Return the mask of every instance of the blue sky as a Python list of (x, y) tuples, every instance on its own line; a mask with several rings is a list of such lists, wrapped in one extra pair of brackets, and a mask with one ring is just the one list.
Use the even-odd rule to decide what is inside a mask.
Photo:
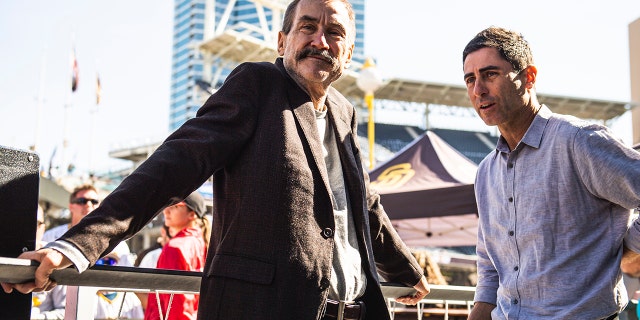
[[(108, 158), (108, 151), (118, 147), (162, 140), (167, 134), (171, 59), (173, 0), (102, 1), (60, 0), (0, 1), (0, 42), (4, 47), (0, 62), (0, 144), (26, 150), (39, 137), (38, 151), (43, 165), (48, 163), (57, 145), (56, 159), (61, 158), (66, 104), (69, 142), (65, 157), (76, 165), (80, 171), (91, 169), (99, 171), (128, 165)], [(461, 49), (475, 33), (493, 24), (520, 31), (531, 44), (539, 73), (537, 89), (543, 93), (596, 99), (630, 101), (629, 74), (628, 24), (640, 17), (640, 0), (583, 1), (559, 1), (539, 0), (526, 7), (511, 1), (472, 1), (368, 0), (366, 12), (366, 54), (376, 58), (379, 70), (387, 78), (402, 78), (462, 85)], [(71, 96), (69, 57), (74, 42), (81, 75), (78, 91)], [(630, 117), (625, 116), (611, 126), (625, 139), (630, 139)], [(99, 71), (102, 86), (102, 102), (95, 112), (95, 79)], [(41, 122), (38, 127), (38, 104)]]

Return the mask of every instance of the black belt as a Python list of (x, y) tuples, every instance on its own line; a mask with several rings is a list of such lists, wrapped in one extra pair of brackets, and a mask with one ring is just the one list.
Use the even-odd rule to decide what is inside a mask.
[[(342, 314), (342, 319), (347, 320), (359, 320), (364, 319), (365, 309), (364, 303), (361, 301), (357, 301), (352, 303), (344, 303), (344, 308)], [(340, 306), (340, 302), (332, 299), (327, 299), (327, 301), (324, 315), (324, 319), (340, 319), (339, 314)]]
[(617, 319), (618, 315), (618, 313), (614, 313), (614, 314), (608, 317), (601, 319), (604, 320), (612, 320)]

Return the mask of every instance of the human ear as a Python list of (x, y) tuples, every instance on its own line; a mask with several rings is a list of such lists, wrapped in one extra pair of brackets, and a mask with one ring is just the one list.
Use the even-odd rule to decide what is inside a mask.
[(346, 50), (347, 58), (345, 62), (345, 68), (349, 68), (351, 64), (353, 55), (354, 47), (355, 49), (355, 44), (353, 44)]
[(530, 65), (525, 68), (526, 80), (526, 86), (529, 88), (533, 88), (535, 85), (536, 80), (537, 76), (537, 69), (534, 65)]
[(284, 56), (284, 51), (286, 36), (283, 31), (278, 31), (277, 51), (279, 55), (280, 56)]

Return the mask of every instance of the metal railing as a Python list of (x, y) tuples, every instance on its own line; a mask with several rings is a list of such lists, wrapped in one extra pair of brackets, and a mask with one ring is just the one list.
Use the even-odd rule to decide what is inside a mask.
[[(112, 266), (94, 266), (82, 273), (78, 273), (74, 267), (54, 271), (51, 276), (59, 285), (75, 286), (78, 287), (67, 291), (66, 313), (65, 320), (93, 319), (93, 301), (96, 297), (95, 292), (102, 290), (108, 291), (131, 292), (191, 293), (199, 293), (202, 272), (194, 272), (170, 270)], [(475, 291), (474, 287), (439, 285), (432, 285), (430, 294), (418, 306), (418, 320), (422, 316), (420, 311), (424, 304), (436, 302), (446, 306), (463, 301), (469, 306)], [(0, 282), (17, 283), (32, 281), (38, 263), (30, 260), (0, 257)], [(382, 291), (384, 296), (390, 303), (392, 317), (396, 306), (390, 301), (394, 298), (411, 293), (413, 289), (396, 283), (382, 283)], [(448, 306), (445, 310), (445, 319), (448, 315)]]

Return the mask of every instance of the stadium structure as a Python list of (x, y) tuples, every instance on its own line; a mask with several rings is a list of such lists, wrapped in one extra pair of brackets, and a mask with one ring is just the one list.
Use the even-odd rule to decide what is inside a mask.
[[(290, 0), (175, 0), (174, 37), (170, 113), (170, 131), (174, 130), (187, 119), (193, 116), (206, 99), (218, 89), (230, 71), (241, 62), (274, 61), (278, 56), (276, 49), (277, 32), (281, 29), (282, 16)], [(470, 104), (465, 86), (405, 79), (389, 78), (375, 92), (375, 162), (380, 165), (427, 130), (433, 131), (449, 144), (472, 161), (478, 163), (494, 148), (497, 137), (496, 132), (469, 130), (465, 128), (448, 126), (447, 120), (438, 122), (429, 119), (444, 118), (459, 124), (461, 119), (479, 119)], [(361, 142), (364, 166), (369, 167), (368, 159), (367, 126), (368, 112), (364, 102), (364, 92), (358, 87), (357, 82), (364, 58), (364, 0), (352, 0), (356, 16), (359, 37), (356, 42), (355, 62), (333, 86), (349, 99), (358, 110), (360, 124), (358, 132)], [(554, 111), (604, 123), (620, 116), (631, 108), (632, 103), (553, 95), (538, 93), (540, 102), (553, 106)], [(110, 151), (110, 157), (133, 161), (132, 171), (160, 144), (158, 142)], [(405, 113), (400, 119), (420, 119), (416, 122), (388, 121), (389, 118), (381, 116), (385, 112)], [(125, 177), (127, 171), (119, 173)]]

